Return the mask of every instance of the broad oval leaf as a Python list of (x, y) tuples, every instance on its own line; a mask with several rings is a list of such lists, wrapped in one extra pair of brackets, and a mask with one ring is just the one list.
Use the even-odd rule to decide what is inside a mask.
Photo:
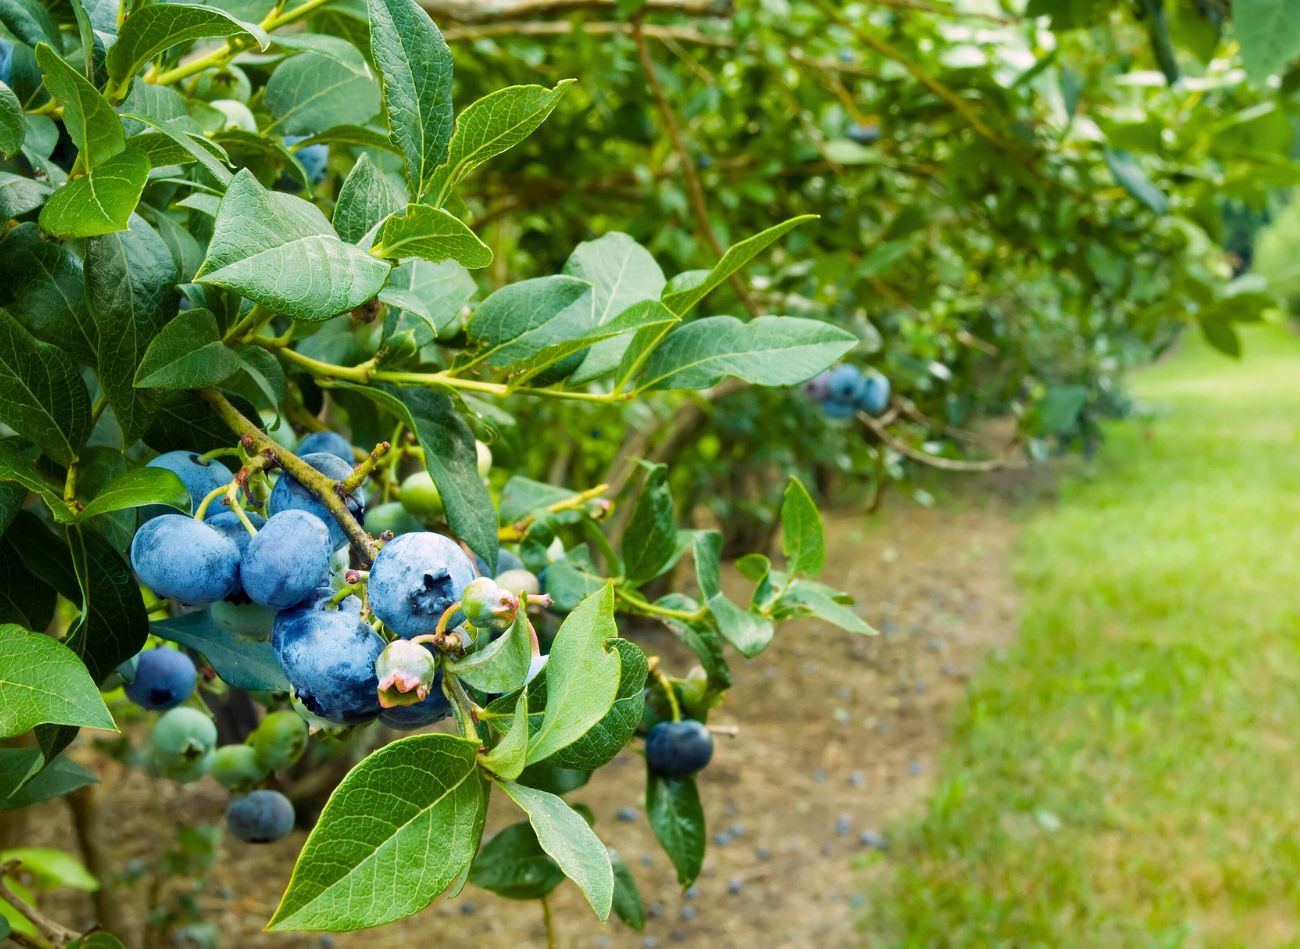
[(299, 857), (286, 893), (267, 928), (272, 931), (345, 931), (383, 924), (418, 912), (467, 869), (479, 847), (486, 811), (487, 787), (476, 764), (477, 743), (440, 733), (403, 738), (379, 749), (352, 769), (332, 794)]
[(478, 651), (457, 662), (450, 663), (450, 672), (474, 688), (487, 693), (510, 692), (521, 686), (528, 672), (532, 654), (529, 626), (525, 611), (520, 609), (514, 622), (505, 633)]
[(139, 364), (134, 382), (135, 386), (168, 389), (186, 389), (219, 384), (240, 369), (239, 357), (221, 341), (217, 320), (210, 311), (198, 307), (181, 312), (164, 326), (150, 344)]
[(508, 899), (525, 900), (542, 899), (564, 881), (566, 875), (542, 848), (531, 825), (526, 821), (506, 826), (490, 838), (477, 856), (471, 868), (468, 882)]
[(37, 341), (7, 312), (0, 310), (0, 421), (37, 445), (56, 462), (67, 465), (75, 459), (89, 435), (92, 425), (90, 398), (78, 368), (66, 354), (54, 347)]
[(70, 649), (54, 638), (10, 624), (0, 626), (0, 738), (11, 738), (23, 734), (37, 725), (49, 723), (117, 731), (116, 726), (84, 664)]
[(39, 217), (41, 227), (53, 235), (66, 238), (92, 237), (126, 229), (138, 204), (148, 177), (150, 165), (147, 155), (133, 149), (129, 149), (88, 168), (86, 176), (70, 179), (50, 196)]
[(0, 82), (0, 155), (10, 157), (18, 152), (25, 136), (26, 126), (20, 101), (7, 84)]
[(679, 883), (686, 888), (698, 877), (702, 865), (706, 847), (706, 830), (704, 813), (693, 777), (664, 777), (647, 769), (646, 807), (648, 820), (655, 835), (676, 870)]
[(124, 95), (132, 78), (150, 60), (166, 49), (203, 38), (244, 36), (252, 39), (264, 50), (269, 42), (267, 35), (259, 26), (243, 22), (216, 6), (168, 2), (138, 8), (126, 19), (116, 42), (109, 49), (106, 59), (108, 76), (118, 98)]
[(489, 265), (493, 258), (492, 252), (467, 225), (445, 210), (421, 204), (411, 204), (403, 211), (389, 216), (381, 226), (372, 246), (371, 253), (376, 257), (388, 259), (419, 258), (435, 263), (452, 259), (468, 269), (480, 269)]
[(107, 513), (153, 504), (163, 504), (188, 513), (192, 504), (184, 484), (176, 474), (165, 469), (153, 467), (143, 467), (129, 471), (117, 478), (93, 498), (78, 515), (83, 521)]
[(159, 637), (190, 648), (202, 654), (225, 683), (233, 687), (249, 691), (288, 691), (289, 684), (278, 663), (268, 637), (259, 637), (242, 629), (217, 622), (208, 609), (154, 622), (150, 625), (150, 632)]

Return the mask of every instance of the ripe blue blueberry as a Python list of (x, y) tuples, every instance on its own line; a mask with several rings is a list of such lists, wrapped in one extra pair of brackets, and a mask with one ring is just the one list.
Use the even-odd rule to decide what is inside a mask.
[(843, 402), (833, 399), (828, 399), (822, 402), (822, 408), (825, 415), (830, 418), (835, 419), (848, 419), (853, 417), (857, 410), (856, 404)]
[(865, 375), (862, 391), (857, 403), (858, 407), (867, 412), (874, 415), (883, 412), (888, 404), (890, 396), (890, 384), (887, 378), (878, 372), (872, 371)]
[(831, 370), (827, 383), (827, 398), (843, 403), (854, 403), (859, 397), (864, 384), (863, 376), (858, 367), (850, 364), (841, 364)]
[[(253, 536), (248, 531), (235, 512), (218, 507), (218, 513), (205, 516), (205, 523), (233, 542), (240, 551), (241, 557), (247, 549)], [(267, 523), (266, 518), (254, 511), (247, 511), (246, 515), (255, 528), (259, 530)]]
[(376, 664), (376, 674), (378, 678), (378, 695), (381, 706), (385, 709), (415, 705), (427, 698), (435, 683), (439, 669), (434, 655), (426, 646), (403, 639), (396, 639), (386, 645)]
[(278, 614), (273, 628), (272, 646), (279, 664), (297, 697), (310, 713), (335, 724), (353, 725), (374, 719), (381, 710), (377, 694), (378, 682), (375, 665), (385, 644), (383, 639), (355, 615), (347, 611), (298, 607)]
[[(268, 504), (268, 511), (272, 516), (285, 510), (303, 510), (315, 515), (327, 526), (331, 540), (331, 549), (338, 550), (347, 544), (347, 535), (327, 509), (308, 489), (286, 472), (278, 480), (271, 494)], [(352, 466), (337, 456), (326, 452), (313, 452), (301, 456), (303, 460), (322, 473), (335, 480), (345, 479), (353, 472)], [(348, 509), (359, 519), (364, 515), (365, 496), (363, 488), (358, 488), (345, 498)]]
[(391, 629), (404, 638), (433, 633), (442, 614), (461, 597), (465, 588), (475, 577), (474, 564), (461, 548), (449, 538), (432, 532), (419, 532), (402, 535), (385, 545), (373, 563), (368, 582), (369, 601), (372, 611)]
[(272, 790), (257, 790), (232, 800), (227, 809), (226, 817), (228, 830), (233, 836), (247, 843), (269, 843), (282, 839), (292, 831), (295, 819), (294, 807), (289, 799), (279, 792)]
[(329, 530), (315, 514), (300, 510), (286, 510), (273, 515), (248, 545), (241, 562), (241, 582), (249, 598), (260, 605), (276, 609), (283, 609), (299, 603), (328, 578), (332, 557)]
[[(205, 496), (231, 481), (231, 473), (225, 466), (216, 461), (204, 462), (196, 453), (185, 451), (172, 451), (158, 456), (147, 463), (146, 467), (161, 468), (176, 473), (185, 486), (191, 498), (189, 513), (193, 512)], [(175, 513), (175, 509), (162, 505), (149, 505), (141, 508), (141, 520), (147, 520), (169, 513)], [(204, 520), (212, 518), (225, 510), (220, 504), (210, 504)]]
[[(329, 154), (328, 144), (314, 144), (296, 150), (295, 154), (307, 175), (311, 184), (317, 184), (322, 181), (326, 173)], [(287, 146), (294, 146), (308, 136), (286, 136), (284, 140)]]
[(848, 126), (847, 135), (850, 140), (861, 145), (868, 146), (877, 142), (880, 138), (881, 130), (878, 123), (855, 123)]
[(194, 708), (180, 706), (165, 712), (154, 725), (149, 738), (150, 750), (154, 763), (163, 774), (176, 780), (185, 781), (195, 780), (203, 774), (211, 764), (217, 740), (216, 727), (208, 717)]
[(397, 730), (405, 731), (412, 730), (436, 723), (452, 715), (451, 706), (441, 689), (441, 673), (440, 669), (426, 698), (416, 704), (385, 709), (379, 716), (379, 720), (386, 725)]
[(320, 452), (332, 454), (349, 463), (353, 464), (355, 457), (353, 447), (348, 440), (338, 433), (331, 431), (322, 431), (313, 433), (304, 437), (299, 444), (299, 455)]
[(162, 711), (176, 707), (188, 699), (194, 690), (196, 682), (196, 669), (190, 658), (179, 650), (168, 648), (154, 648), (140, 653), (134, 680), (124, 687), (125, 694), (132, 702), (150, 711)]
[(683, 776), (700, 771), (710, 762), (713, 752), (713, 739), (706, 726), (694, 719), (675, 722), (661, 722), (652, 729), (647, 737), (645, 746), (646, 760), (651, 770), (664, 776)]
[(278, 770), (292, 766), (301, 758), (307, 747), (308, 737), (306, 723), (295, 711), (282, 710), (267, 715), (257, 726), (249, 737), (248, 742), (255, 752), (259, 764), (267, 770)]
[(240, 555), (236, 544), (206, 524), (180, 514), (165, 514), (143, 524), (133, 538), (130, 551), (131, 563), (141, 581), (158, 595), (192, 606), (206, 605), (221, 599), (238, 588)]
[(4, 82), (7, 85), (11, 84), (12, 78), (12, 58), (13, 48), (11, 43), (0, 37), (0, 82)]
[(247, 791), (254, 787), (267, 776), (267, 769), (259, 763), (255, 750), (248, 744), (231, 744), (217, 749), (212, 757), (211, 774), (216, 781), (228, 790), (237, 791)]

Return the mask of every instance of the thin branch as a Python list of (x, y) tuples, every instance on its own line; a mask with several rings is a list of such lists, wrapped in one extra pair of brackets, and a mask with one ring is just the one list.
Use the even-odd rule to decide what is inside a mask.
[[(702, 235), (719, 258), (724, 254), (724, 250), (713, 228), (703, 190), (693, 159), (684, 142), (675, 115), (656, 72), (645, 36), (644, 27), (639, 16), (634, 22), (634, 33), (641, 66), (672, 145), (677, 155), (687, 186), (688, 197)], [(748, 311), (756, 319), (761, 312), (739, 274), (731, 274), (730, 282)]]
[[(590, 11), (611, 12), (617, 8), (618, 0), (420, 0), (420, 5), (435, 19), (469, 23), (484, 23), (527, 19)], [(643, 12), (708, 17), (728, 17), (732, 11), (731, 0), (646, 0)]]
[(0, 865), (0, 897), (26, 919), (52, 944), (60, 947), (78, 936), (79, 934), (46, 917), (15, 894), (3, 880), (20, 866), (20, 861), (12, 860)]
[[(448, 43), (498, 37), (526, 36), (535, 37), (563, 37), (579, 35), (633, 35), (634, 25), (626, 22), (544, 21), (538, 22), (506, 21), (478, 26), (454, 27), (443, 31), (444, 38)], [(727, 37), (710, 35), (691, 28), (647, 25), (643, 29), (647, 37), (662, 42), (679, 42), (719, 48), (733, 48), (736, 42)]]
[(894, 436), (882, 422), (864, 412), (858, 412), (858, 419), (870, 430), (889, 448), (910, 459), (936, 469), (961, 472), (982, 472), (1025, 467), (1023, 462), (1007, 458), (973, 461), (950, 459), (928, 453), (915, 448)]
[(343, 529), (354, 549), (365, 564), (369, 565), (378, 553), (378, 544), (365, 530), (348, 508), (342, 496), (335, 490), (336, 482), (267, 436), (259, 427), (249, 420), (215, 388), (203, 388), (200, 393), (226, 425), (235, 433), (245, 439), (245, 444), (250, 451), (265, 454), (307, 488), (327, 509)]

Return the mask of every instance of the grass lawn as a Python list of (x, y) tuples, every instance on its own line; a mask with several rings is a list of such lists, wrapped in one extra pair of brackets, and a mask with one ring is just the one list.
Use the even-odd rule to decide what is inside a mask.
[(1065, 486), (1059, 503), (1032, 514), (1019, 553), (1024, 622), (1016, 645), (996, 655), (978, 672), (956, 721), (934, 796), (910, 822), (896, 829), (886, 871), (869, 892), (868, 943), (928, 946), (1300, 946), (1300, 465), (1300, 339), (1273, 327), (1246, 333), (1246, 358), (1235, 364), (1191, 338), (1178, 357), (1136, 377), (1133, 388), (1155, 419), (1114, 424), (1099, 460)]

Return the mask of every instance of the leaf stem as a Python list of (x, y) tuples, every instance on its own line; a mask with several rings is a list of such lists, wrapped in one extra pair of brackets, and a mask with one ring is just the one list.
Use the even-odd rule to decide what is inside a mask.
[(661, 668), (659, 662), (659, 657), (655, 656), (650, 665), (650, 672), (665, 694), (670, 707), (673, 722), (681, 721), (682, 717), (681, 708), (671, 681)]
[[(585, 502), (598, 498), (609, 490), (609, 485), (603, 483), (568, 498), (555, 502), (540, 510), (545, 513), (556, 513), (581, 507)], [(499, 530), (499, 539), (505, 541), (517, 541), (523, 538), (531, 524), (535, 522), (537, 514), (533, 513)]]
[(650, 615), (662, 616), (690, 622), (702, 620), (708, 615), (708, 608), (703, 606), (691, 611), (662, 607), (647, 601), (638, 594), (619, 585), (614, 589), (617, 597), (638, 611)]
[(225, 424), (244, 439), (246, 448), (266, 455), (269, 463), (277, 464), (298, 481), (323, 504), (343, 529), (355, 551), (367, 567), (379, 552), (378, 543), (368, 534), (348, 508), (343, 497), (336, 491), (337, 483), (270, 438), (257, 426), (246, 418), (221, 392), (214, 388), (199, 389), (200, 394), (212, 407)]
[(546, 943), (547, 949), (556, 949), (557, 945), (557, 938), (552, 911), (547, 896), (542, 896), (539, 901), (541, 905), (546, 935)]

